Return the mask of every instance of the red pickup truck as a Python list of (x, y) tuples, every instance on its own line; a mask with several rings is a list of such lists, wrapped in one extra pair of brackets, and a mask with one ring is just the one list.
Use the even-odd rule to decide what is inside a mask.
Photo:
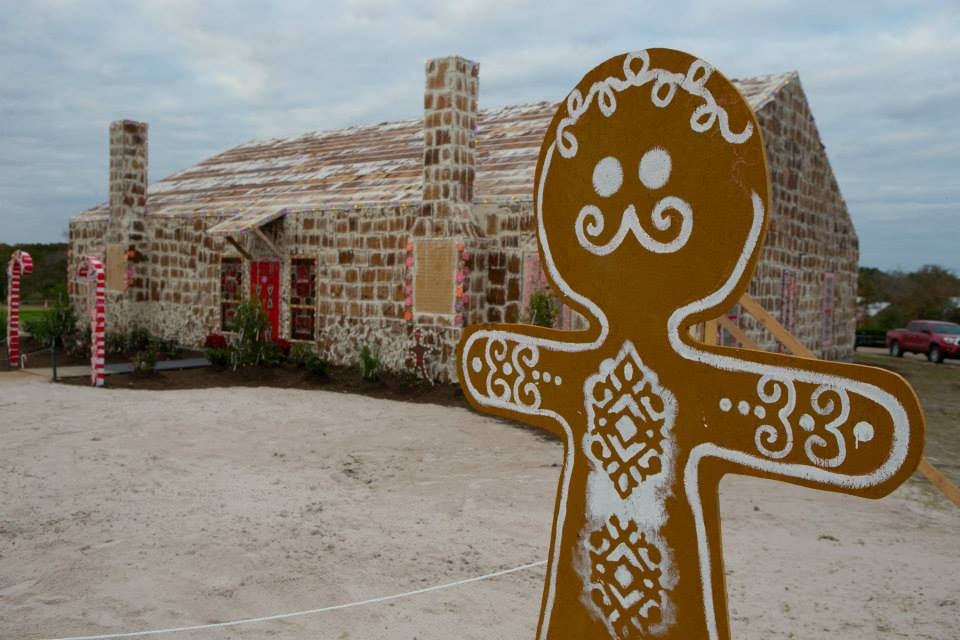
[(960, 325), (954, 323), (939, 321), (916, 320), (909, 323), (907, 328), (888, 331), (886, 335), (886, 343), (891, 356), (900, 357), (907, 352), (925, 354), (930, 362), (942, 363), (945, 358), (960, 358)]

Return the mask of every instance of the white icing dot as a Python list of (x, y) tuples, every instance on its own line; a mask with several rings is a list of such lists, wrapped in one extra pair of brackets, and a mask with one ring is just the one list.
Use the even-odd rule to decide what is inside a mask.
[(750, 411), (750, 404), (743, 400), (739, 402), (737, 407), (740, 414), (746, 416)]
[(861, 421), (856, 424), (853, 430), (855, 441), (855, 445), (858, 449), (859, 442), (868, 442), (872, 440), (875, 434), (874, 427), (868, 422)]
[(502, 369), (504, 374), (508, 376), (512, 374), (513, 370), (513, 369), (512, 365), (508, 362), (504, 363)]
[(534, 381), (535, 380), (539, 380), (541, 375), (539, 371), (540, 370), (533, 370), (531, 374)]
[(724, 412), (729, 412), (732, 407), (732, 401), (728, 398), (722, 398), (719, 402), (720, 409)]
[(603, 417), (599, 418), (598, 423), (600, 426), (604, 426), (608, 423), (607, 422), (606, 418), (601, 418)]
[(765, 408), (759, 405), (754, 408), (754, 414), (757, 418), (761, 419), (765, 419), (766, 413)]
[(814, 419), (808, 414), (803, 414), (799, 420), (799, 424), (803, 429), (807, 431), (811, 431), (814, 429), (815, 425)]
[(556, 386), (560, 386), (562, 383), (562, 379), (560, 375), (556, 376), (555, 375), (554, 382)]
[(618, 159), (612, 156), (607, 156), (599, 161), (594, 168), (592, 179), (595, 192), (602, 197), (609, 197), (618, 191), (622, 184), (623, 180), (623, 171), (622, 166)]
[(482, 368), (482, 360), (478, 357), (474, 357), (472, 360), (472, 368), (475, 373), (479, 373)]
[(550, 372), (544, 372), (542, 376), (543, 377), (543, 381), (547, 383), (551, 382), (552, 376)]
[(671, 157), (667, 151), (659, 147), (656, 147), (646, 152), (641, 159), (639, 167), (639, 177), (642, 183), (649, 189), (658, 189), (663, 186), (669, 178), (672, 166)]

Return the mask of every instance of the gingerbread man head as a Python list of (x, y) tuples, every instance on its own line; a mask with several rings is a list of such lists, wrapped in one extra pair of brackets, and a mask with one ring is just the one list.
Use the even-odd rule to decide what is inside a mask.
[[(744, 278), (749, 274), (763, 237), (768, 181), (762, 140), (754, 114), (733, 85), (707, 64), (683, 52), (657, 49), (614, 57), (589, 72), (562, 104), (546, 134), (536, 177), (535, 196), (544, 264), (550, 265), (546, 276), (579, 307), (587, 299), (603, 310), (618, 310), (635, 319), (666, 317), (672, 310), (720, 290), (736, 269)], [(713, 318), (731, 306), (737, 296), (733, 290), (702, 311)]]

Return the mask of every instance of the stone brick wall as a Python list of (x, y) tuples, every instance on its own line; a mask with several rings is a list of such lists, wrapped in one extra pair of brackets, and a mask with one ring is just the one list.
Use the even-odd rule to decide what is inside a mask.
[(130, 275), (123, 291), (111, 290), (108, 277), (107, 301), (113, 324), (142, 323), (144, 318), (145, 305), (139, 304), (148, 300), (149, 290), (149, 273), (145, 266), (148, 244), (145, 216), (148, 178), (148, 127), (146, 123), (127, 120), (112, 122), (109, 131), (109, 150), (110, 158), (109, 181), (109, 222), (107, 232), (107, 243), (122, 248), (124, 255), (101, 255), (109, 269), (111, 259), (125, 261), (117, 268), (126, 273), (129, 269)]
[(487, 239), (484, 247), (486, 255), (486, 289), (483, 293), (485, 302), (484, 322), (518, 322), (525, 319), (526, 310), (522, 306), (522, 279), (524, 260), (537, 252), (535, 223), (532, 202), (527, 200), (499, 204), (477, 205), (477, 217), (482, 223)]
[(458, 57), (429, 60), (426, 64), (426, 84), (424, 98), (424, 142), (422, 218), (414, 233), (419, 236), (440, 235), (474, 235), (472, 212), (476, 159), (475, 136), (478, 116), (479, 64)]
[(187, 218), (155, 217), (150, 220), (148, 254), (149, 299), (139, 322), (156, 335), (177, 340), (183, 344), (201, 345), (207, 334), (219, 327), (220, 287), (220, 259), (225, 253), (223, 239), (207, 235), (204, 231), (221, 220), (214, 218)]
[[(793, 333), (821, 359), (852, 359), (855, 325), (855, 303), (859, 257), (858, 239), (822, 143), (799, 79), (795, 79), (757, 114), (764, 136), (772, 188), (772, 208), (765, 246), (749, 290), (751, 295), (784, 325), (794, 324)], [(744, 318), (741, 324), (764, 349), (777, 350), (777, 342), (751, 318)], [(824, 342), (824, 309), (828, 272), (835, 276), (832, 306), (831, 340)], [(796, 281), (795, 317), (783, 284), (792, 278)]]

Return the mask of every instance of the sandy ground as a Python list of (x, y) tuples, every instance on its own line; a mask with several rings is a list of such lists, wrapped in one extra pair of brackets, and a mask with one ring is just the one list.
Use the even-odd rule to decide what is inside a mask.
[[(25, 640), (181, 626), (301, 610), (364, 599), (456, 580), (545, 559), (561, 453), (559, 442), (464, 410), (331, 393), (260, 388), (161, 392), (92, 389), (50, 384), (27, 374), (0, 374), (0, 637)], [(960, 638), (960, 512), (918, 478), (883, 501), (860, 500), (751, 479), (728, 478), (723, 485), (724, 540), (734, 637), (740, 639), (801, 639)], [(533, 638), (542, 586), (542, 567), (489, 580), (377, 605), (226, 629), (184, 632), (159, 637), (190, 640), (240, 638), (427, 639)]]

